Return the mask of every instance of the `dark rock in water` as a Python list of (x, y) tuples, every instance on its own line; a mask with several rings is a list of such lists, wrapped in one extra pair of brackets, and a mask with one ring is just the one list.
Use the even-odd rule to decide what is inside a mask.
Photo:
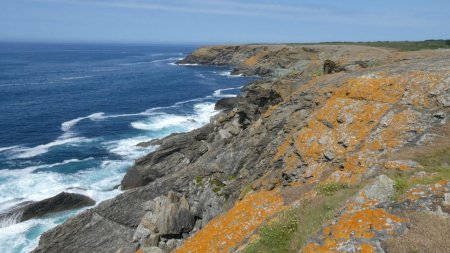
[(137, 144), (136, 145), (136, 146), (141, 147), (147, 147), (152, 146), (161, 145), (162, 141), (159, 139), (153, 139), (153, 140), (142, 142), (141, 142)]
[(95, 201), (83, 195), (79, 194), (62, 192), (56, 196), (39, 201), (35, 202), (31, 201), (27, 201), (20, 203), (14, 207), (0, 214), (0, 228), (9, 226), (19, 222), (25, 221), (33, 218), (40, 217), (52, 213), (74, 209), (94, 205)]
[(58, 212), (82, 207), (95, 205), (95, 201), (86, 196), (79, 194), (62, 192), (56, 196), (26, 205), (23, 209), (23, 213), (20, 221), (25, 221), (36, 217), (40, 217), (50, 213)]
[(229, 98), (223, 98), (217, 101), (215, 105), (215, 110), (222, 110), (227, 111), (232, 109), (237, 106), (238, 100), (238, 98), (236, 97), (233, 97)]
[(26, 202), (22, 202), (15, 206), (7, 210), (0, 214), (0, 228), (8, 227), (21, 221), (21, 219), (24, 207), (25, 207), (34, 202), (30, 201), (24, 201)]

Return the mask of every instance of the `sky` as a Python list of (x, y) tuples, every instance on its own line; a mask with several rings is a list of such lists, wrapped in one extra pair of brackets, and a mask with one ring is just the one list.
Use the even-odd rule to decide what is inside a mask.
[(257, 0), (36, 0), (0, 0), (0, 41), (59, 42), (104, 42), (127, 43), (272, 43), (299, 42), (403, 40), (450, 39), (450, 0), (370, 0), (281, 0), (277, 1)]

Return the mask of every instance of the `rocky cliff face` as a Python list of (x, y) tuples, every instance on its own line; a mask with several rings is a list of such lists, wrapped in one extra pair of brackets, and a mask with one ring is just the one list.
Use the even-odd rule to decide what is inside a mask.
[(400, 210), (441, 210), (444, 214), (449, 211), (444, 200), (438, 203), (432, 200), (446, 194), (450, 189), (445, 181), (440, 182), (439, 190), (431, 190), (424, 193), (430, 201), (417, 202), (388, 198), (395, 195), (396, 183), (388, 177), (392, 171), (419, 171), (421, 165), (409, 159), (396, 159), (407, 149), (417, 149), (448, 138), (448, 124), (450, 101), (450, 50), (444, 50), (403, 53), (391, 50), (358, 46), (323, 46), (250, 45), (246, 46), (221, 46), (200, 48), (179, 63), (219, 65), (232, 65), (234, 74), (259, 75), (264, 78), (246, 86), (235, 101), (221, 101), (217, 106), (225, 110), (212, 119), (206, 126), (188, 133), (174, 134), (159, 141), (157, 150), (137, 160), (121, 182), (124, 193), (82, 213), (44, 234), (35, 252), (168, 252), (230, 252), (243, 250), (249, 242), (254, 244), (258, 229), (270, 219), (309, 200), (318, 198), (323, 189), (348, 188), (366, 185), (358, 194), (341, 208), (334, 221), (317, 233), (302, 247), (304, 252), (382, 252), (384, 243), (396, 235), (405, 234), (407, 221)]

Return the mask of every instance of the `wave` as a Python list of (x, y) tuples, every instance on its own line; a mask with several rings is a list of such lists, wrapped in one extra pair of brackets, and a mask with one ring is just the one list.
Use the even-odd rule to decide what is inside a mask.
[(17, 148), (11, 150), (12, 155), (11, 158), (16, 159), (21, 159), (30, 158), (47, 153), (50, 149), (56, 146), (64, 145), (83, 142), (89, 141), (91, 140), (81, 137), (69, 137), (67, 138), (59, 138), (54, 141), (49, 143), (36, 146), (31, 148), (27, 147), (20, 146)]
[(61, 129), (63, 132), (67, 132), (71, 130), (76, 124), (85, 119), (96, 120), (101, 120), (105, 118), (105, 114), (102, 112), (97, 112), (99, 113), (94, 113), (90, 115), (83, 117), (79, 117), (62, 123), (61, 125)]
[(135, 137), (132, 137), (113, 141), (109, 141), (102, 144), (107, 148), (109, 152), (130, 160), (133, 160), (143, 156), (155, 149), (155, 147), (143, 147), (136, 145), (142, 142), (146, 142), (152, 140), (153, 138), (146, 136), (139, 136)]
[(73, 80), (84, 79), (94, 77), (92, 76), (75, 76), (73, 77), (63, 77), (62, 80)]
[[(74, 163), (89, 161), (94, 159), (93, 157), (89, 157), (85, 159), (75, 159), (77, 158), (69, 159), (65, 160), (61, 162), (50, 164), (44, 164), (29, 166), (24, 168), (18, 169), (4, 169), (0, 170), (0, 177), (3, 176), (9, 176), (14, 175), (27, 174), (35, 171), (39, 169), (48, 168), (52, 168), (58, 166)], [(1, 212), (1, 207), (0, 210)]]
[(16, 145), (14, 146), (4, 147), (0, 147), (0, 152), (11, 150), (16, 148), (20, 146)]
[(215, 73), (221, 76), (232, 77), (243, 77), (243, 74), (238, 74), (236, 75), (231, 73), (233, 72), (229, 71), (224, 71), (218, 72), (214, 71), (213, 73)]
[(226, 91), (233, 90), (237, 90), (242, 88), (242, 86), (234, 88), (229, 88), (219, 89), (215, 91), (214, 90), (213, 96), (216, 97), (224, 98), (229, 97), (235, 97), (238, 95), (232, 94), (224, 94), (221, 92)]
[(194, 113), (186, 115), (166, 114), (162, 114), (153, 116), (146, 120), (137, 121), (130, 123), (131, 127), (141, 130), (156, 132), (165, 130), (169, 130), (171, 132), (184, 132), (192, 130), (201, 126), (209, 122), (210, 118), (218, 113), (214, 109), (214, 103), (206, 102), (204, 103), (194, 104)]

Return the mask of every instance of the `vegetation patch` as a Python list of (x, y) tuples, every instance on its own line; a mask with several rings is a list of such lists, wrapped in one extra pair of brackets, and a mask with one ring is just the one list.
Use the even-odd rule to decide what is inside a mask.
[[(385, 41), (363, 42), (333, 42), (311, 43), (300, 43), (300, 45), (311, 45), (315, 44), (336, 45), (358, 45), (365, 46), (380, 47), (393, 48), (402, 51), (415, 51), (429, 49), (439, 49), (441, 48), (446, 49), (450, 48), (450, 40), (427, 40), (423, 41)], [(298, 44), (297, 42), (293, 44)]]
[(197, 185), (202, 186), (203, 186), (203, 177), (201, 176), (196, 176), (195, 181)]
[(425, 172), (425, 176), (419, 177), (414, 175), (418, 171), (398, 171), (394, 172), (391, 176), (394, 180), (395, 184), (394, 185), (396, 192), (393, 197), (393, 200), (398, 200), (407, 191), (416, 185), (423, 185), (432, 184), (438, 182), (442, 180), (450, 180), (450, 147), (445, 147), (447, 148), (440, 149), (425, 155), (416, 158), (416, 161), (420, 163), (423, 167), (421, 171)]
[(242, 252), (247, 253), (282, 252), (299, 252), (313, 234), (319, 231), (322, 225), (334, 217), (339, 207), (341, 207), (345, 201), (356, 193), (357, 189), (346, 187), (338, 187), (333, 191), (333, 195), (319, 195), (316, 199), (302, 203), (301, 207), (288, 210), (283, 213), (275, 220), (261, 227), (258, 233), (259, 239), (246, 247)]
[(321, 194), (325, 196), (332, 196), (339, 190), (348, 188), (350, 187), (346, 184), (336, 183), (329, 183), (331, 184), (319, 185), (316, 190)]

